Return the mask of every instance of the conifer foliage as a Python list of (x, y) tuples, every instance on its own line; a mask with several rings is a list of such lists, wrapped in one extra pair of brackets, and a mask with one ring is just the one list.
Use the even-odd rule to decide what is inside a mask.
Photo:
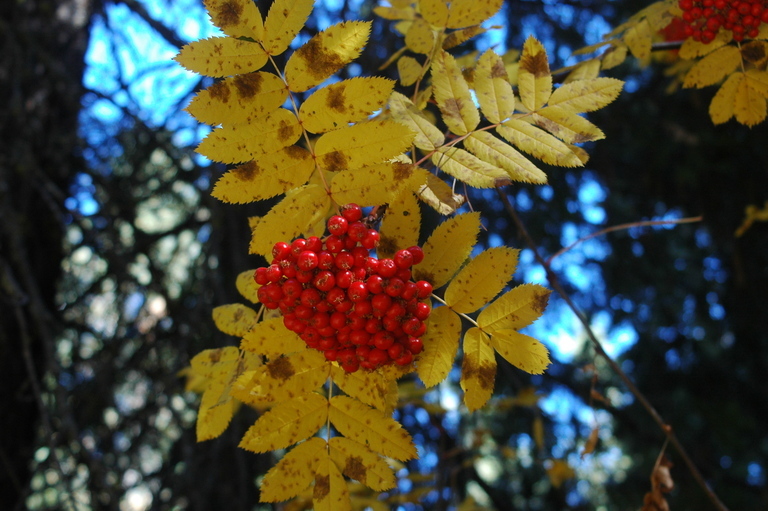
[[(500, 9), (502, 0), (398, 0), (374, 10), (403, 34), (405, 47), (388, 62), (397, 66), (399, 82), (374, 76), (326, 82), (358, 56), (370, 37), (370, 21), (347, 21), (328, 27), (297, 48), (289, 48), (313, 9), (313, 0), (275, 0), (265, 19), (252, 0), (205, 0), (212, 20), (226, 35), (195, 42), (183, 48), (176, 61), (188, 69), (219, 80), (196, 96), (186, 111), (214, 128), (197, 150), (212, 160), (233, 165), (216, 183), (212, 195), (225, 202), (239, 204), (282, 197), (264, 217), (249, 219), (252, 230), (250, 253), (264, 256), (268, 266), (242, 271), (235, 285), (250, 305), (224, 304), (212, 312), (218, 329), (241, 340), (239, 346), (207, 350), (193, 358), (189, 375), (203, 396), (197, 423), (198, 440), (214, 439), (224, 431), (241, 402), (264, 412), (243, 437), (240, 447), (257, 453), (290, 449), (262, 480), (261, 501), (278, 502), (301, 496), (312, 499), (316, 510), (352, 509), (348, 477), (378, 492), (395, 487), (394, 465), (418, 456), (410, 435), (390, 415), (397, 402), (398, 378), (415, 371), (427, 388), (448, 377), (461, 346), (461, 385), (465, 407), (474, 412), (493, 395), (497, 354), (520, 370), (541, 375), (551, 362), (543, 343), (518, 331), (535, 321), (545, 310), (550, 291), (538, 285), (525, 284), (506, 289), (517, 265), (517, 249), (495, 246), (469, 258), (481, 227), (480, 212), (456, 213), (466, 200), (454, 185), (491, 189), (517, 182), (540, 184), (548, 181), (538, 162), (567, 167), (583, 166), (589, 155), (578, 145), (605, 137), (583, 114), (605, 107), (618, 96), (623, 83), (613, 78), (574, 75), (555, 88), (542, 43), (529, 37), (521, 51), (500, 56), (490, 49), (474, 60), (454, 56), (449, 50), (486, 30), (480, 25)], [(420, 247), (421, 206), (432, 208), (446, 217)], [(283, 69), (272, 58), (290, 51)]]

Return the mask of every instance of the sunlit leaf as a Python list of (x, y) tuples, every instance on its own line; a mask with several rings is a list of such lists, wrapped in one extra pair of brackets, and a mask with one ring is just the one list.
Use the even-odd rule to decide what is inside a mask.
[(400, 83), (404, 86), (408, 86), (413, 84), (422, 76), (423, 66), (411, 56), (404, 56), (397, 60), (397, 64), (398, 74)]
[(315, 473), (321, 459), (326, 457), (327, 442), (319, 437), (313, 437), (304, 442), (299, 444), (290, 451), (273, 467), (265, 475), (260, 488), (260, 502), (279, 502), (293, 498), (310, 486), (315, 477)]
[(226, 37), (212, 37), (207, 39), (196, 41), (184, 46), (174, 60), (190, 71), (196, 72), (205, 76), (216, 77), (221, 77), (257, 71), (267, 62), (267, 54), (259, 44), (252, 42)]
[(480, 58), (477, 64), (474, 77), (474, 86), (478, 101), (485, 117), (492, 123), (499, 123), (513, 115), (515, 107), (515, 97), (508, 79), (507, 72), (501, 57), (491, 50), (487, 50)]
[(366, 77), (364, 78), (354, 78), (335, 83), (314, 92), (301, 105), (299, 113), (303, 128), (312, 133), (322, 133), (344, 127), (349, 123), (365, 120), (375, 111), (381, 108), (386, 102), (390, 95), (394, 84), (392, 80), (380, 77)]
[(392, 119), (410, 128), (415, 134), (414, 145), (419, 148), (431, 151), (443, 144), (445, 139), (443, 134), (410, 100), (400, 93), (393, 92), (389, 99), (389, 103)]
[(303, 27), (314, 6), (314, 0), (275, 0), (270, 7), (268, 14), (264, 23), (263, 44), (266, 51), (271, 55), (278, 55), (284, 52), (298, 33)]
[(411, 247), (418, 244), (421, 221), (421, 214), (417, 200), (410, 190), (405, 189), (389, 203), (381, 224), (380, 233), (380, 241), (377, 252), (379, 258), (392, 257), (397, 250)]
[(464, 403), (470, 411), (474, 411), (482, 407), (492, 395), (495, 383), (496, 369), (496, 363), (494, 351), (489, 342), (488, 336), (479, 329), (474, 327), (465, 332), (463, 346), (463, 358), (460, 385), (464, 392)]
[(528, 326), (541, 316), (546, 308), (551, 291), (537, 284), (524, 284), (514, 288), (501, 296), (487, 307), (478, 315), (477, 322), (481, 329), (488, 333), (506, 329), (519, 329)]
[(622, 90), (623, 82), (617, 79), (604, 77), (590, 80), (579, 80), (562, 85), (553, 92), (548, 102), (549, 106), (558, 106), (576, 113), (591, 112), (602, 108), (616, 99)]
[(339, 129), (322, 135), (315, 144), (315, 152), (318, 164), (325, 170), (334, 171), (357, 168), (385, 161), (403, 152), (413, 141), (414, 133), (397, 122), (390, 120), (374, 120)]
[(435, 34), (427, 21), (422, 18), (415, 18), (405, 36), (405, 43), (409, 50), (421, 54), (427, 54), (431, 53), (436, 39)]
[(347, 477), (355, 480), (376, 491), (383, 491), (393, 488), (396, 482), (394, 473), (381, 456), (373, 452), (366, 446), (353, 440), (342, 437), (332, 437), (329, 442), (331, 458)]
[(480, 24), (492, 17), (502, 6), (504, 0), (451, 0), (448, 19), (446, 25), (449, 28), (455, 29)]
[(444, 122), (452, 132), (458, 135), (464, 135), (475, 129), (480, 121), (479, 113), (473, 101), (467, 84), (453, 56), (444, 51), (439, 51), (432, 62), (432, 80), (435, 99), (442, 114)]
[(496, 128), (498, 133), (521, 150), (549, 164), (567, 167), (575, 167), (582, 166), (582, 162), (566, 144), (555, 137), (539, 128), (521, 120), (511, 119)]
[(501, 356), (506, 359), (509, 363), (522, 370), (532, 374), (542, 374), (546, 369), (550, 363), (550, 361), (547, 349), (540, 341), (511, 329), (493, 331), (491, 338), (491, 343)]
[(465, 147), (482, 160), (496, 167), (503, 168), (511, 180), (541, 184), (548, 182), (546, 174), (537, 167), (525, 156), (520, 153), (508, 144), (500, 140), (486, 131), (476, 131), (464, 140)]
[(431, 283), (434, 288), (439, 288), (448, 282), (458, 270), (470, 253), (479, 233), (480, 225), (480, 215), (476, 211), (455, 216), (442, 223), (434, 230), (423, 247), (425, 257), (422, 262), (414, 266), (413, 271), (414, 280), (425, 280)]
[(427, 323), (427, 331), (422, 337), (424, 348), (417, 361), (417, 370), (419, 377), (426, 387), (432, 387), (445, 379), (453, 366), (454, 359), (458, 349), (461, 330), (461, 321), (458, 315), (446, 307), (438, 307), (432, 310)]
[(258, 323), (242, 337), (240, 349), (264, 355), (270, 358), (274, 358), (283, 354), (287, 354), (306, 349), (306, 344), (298, 336), (295, 332), (288, 330), (284, 325), (283, 317), (277, 317), (264, 320)]
[(417, 193), (418, 198), (427, 204), (440, 214), (445, 215), (449, 215), (453, 213), (465, 202), (466, 198), (462, 195), (454, 193), (450, 186), (444, 181), (433, 174), (428, 173), (427, 178), (427, 184), (421, 187)]
[(462, 149), (454, 147), (439, 147), (431, 157), (432, 162), (439, 168), (456, 179), (476, 188), (492, 188), (510, 183), (510, 179), (507, 173), (502, 169), (484, 161)]
[(419, 0), (419, 9), (420, 13), (424, 18), (428, 22), (435, 27), (442, 28), (446, 27), (449, 13), (447, 2), (444, 0)]
[(451, 281), (445, 292), (445, 303), (456, 312), (463, 313), (474, 312), (494, 298), (506, 285), (511, 278), (517, 263), (518, 250), (507, 247), (492, 247), (482, 252), (471, 260)]
[(599, 140), (605, 138), (604, 133), (596, 126), (583, 117), (569, 110), (559, 106), (548, 106), (539, 110), (531, 115), (533, 122), (538, 126), (545, 129), (558, 138), (569, 144), (578, 144), (586, 142)]
[(535, 110), (545, 105), (552, 94), (552, 80), (546, 51), (538, 40), (530, 36), (524, 44), (518, 72), (518, 84), (520, 99), (524, 106), (530, 110)]
[(257, 312), (246, 306), (236, 303), (216, 307), (213, 311), (213, 320), (219, 330), (229, 335), (241, 337), (246, 334), (249, 330), (255, 326), (258, 316)]
[(353, 373), (348, 373), (334, 363), (331, 367), (331, 375), (334, 383), (349, 396), (384, 412), (389, 412), (397, 398), (397, 382), (384, 377), (381, 372), (357, 371)]
[(335, 174), (331, 186), (331, 194), (334, 200), (339, 204), (355, 203), (364, 207), (389, 203), (412, 178), (417, 167), (409, 164), (397, 163), (382, 163), (362, 168), (355, 168), (341, 171)]
[(243, 37), (258, 40), (262, 39), (263, 31), (263, 23), (261, 14), (255, 3), (251, 0), (204, 0), (204, 3), (211, 17), (213, 24), (222, 29), (224, 33), (235, 38)]
[(259, 301), (257, 293), (260, 286), (254, 280), (254, 270), (247, 270), (238, 274), (236, 281), (236, 288), (241, 295), (253, 303), (259, 303)]
[(328, 416), (328, 399), (315, 393), (311, 393), (280, 404), (263, 414), (247, 431), (238, 446), (252, 452), (260, 453), (288, 447), (311, 436), (326, 423)]

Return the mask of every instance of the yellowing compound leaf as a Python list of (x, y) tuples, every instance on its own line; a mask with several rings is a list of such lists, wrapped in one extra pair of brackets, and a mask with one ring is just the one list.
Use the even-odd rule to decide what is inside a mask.
[(497, 124), (512, 116), (515, 108), (515, 99), (503, 61), (500, 56), (491, 50), (487, 50), (480, 58), (475, 69), (474, 80), (474, 86), (477, 98), (484, 115), (490, 122)]
[(392, 80), (380, 77), (367, 77), (363, 78), (354, 78), (335, 83), (316, 91), (306, 99), (300, 108), (299, 113), (303, 128), (312, 133), (323, 133), (347, 126), (350, 123), (365, 120), (375, 111), (381, 108), (386, 102), (390, 95), (394, 84)]
[(537, 127), (517, 119), (512, 119), (495, 128), (498, 133), (521, 150), (549, 164), (566, 167), (577, 167), (583, 165), (580, 159), (566, 144), (555, 137)]
[(419, 0), (419, 10), (424, 19), (436, 28), (444, 28), (446, 27), (449, 14), (448, 7), (448, 2), (444, 0)]
[(467, 83), (462, 74), (461, 70), (452, 56), (446, 52), (442, 50), (436, 54), (431, 67), (434, 96), (443, 117), (443, 121), (452, 132), (458, 135), (465, 135), (476, 128), (480, 120), (478, 111), (472, 99)]
[[(273, 153), (275, 158), (301, 159), (299, 148), (295, 148), (284, 153), (277, 153), (281, 149), (294, 144), (299, 138), (302, 132), (298, 120), (294, 114), (288, 110), (279, 108), (266, 115), (255, 119), (252, 124), (226, 125), (213, 131), (201, 142), (196, 151), (212, 160), (227, 163), (238, 163), (256, 159), (267, 153)], [(279, 165), (281, 162), (272, 162), (272, 165)], [(269, 167), (271, 163), (265, 162), (264, 166)]]
[(335, 171), (358, 168), (363, 166), (382, 162), (400, 154), (410, 145), (414, 138), (415, 134), (399, 123), (389, 120), (374, 120), (339, 129), (322, 135), (315, 144), (315, 152), (318, 164), (325, 170)]
[(628, 52), (628, 48), (625, 44), (618, 43), (608, 48), (603, 54), (601, 60), (601, 66), (602, 70), (606, 70), (614, 68), (622, 64), (626, 59)]
[(238, 360), (240, 356), (240, 352), (236, 347), (230, 346), (222, 348), (203, 350), (190, 360), (190, 365), (194, 373), (198, 374), (208, 379), (224, 381), (226, 377), (231, 371), (232, 364)]
[[(754, 40), (741, 45), (740, 50), (741, 56), (746, 64), (756, 67), (751, 71), (762, 72), (757, 70), (765, 67), (766, 62), (768, 62), (768, 42)], [(768, 30), (765, 30), (765, 35), (768, 36)]]
[(396, 421), (375, 408), (371, 408), (357, 400), (346, 396), (334, 396), (330, 401), (330, 422), (340, 433), (349, 438), (368, 446), (371, 450), (401, 461), (406, 461), (417, 457), (417, 452), (409, 433)]
[(254, 280), (254, 270), (247, 270), (238, 274), (235, 285), (238, 291), (242, 296), (254, 304), (259, 302), (257, 293), (260, 286)]
[(720, 48), (700, 60), (688, 71), (683, 82), (683, 87), (689, 88), (692, 87), (700, 88), (718, 83), (731, 73), (737, 69), (742, 63), (741, 54), (737, 47), (728, 45)]
[(751, 127), (765, 120), (767, 111), (766, 97), (750, 86), (750, 81), (746, 77), (739, 83), (736, 92), (734, 112), (736, 120), (740, 123)]
[(203, 393), (197, 417), (196, 426), (196, 437), (198, 442), (209, 440), (219, 437), (226, 429), (230, 423), (235, 411), (236, 402), (230, 398), (222, 399), (222, 395), (223, 389), (216, 385), (211, 385)]
[(260, 488), (260, 502), (279, 502), (293, 498), (309, 487), (315, 477), (315, 473), (321, 459), (327, 458), (327, 442), (319, 437), (313, 437), (295, 447), (289, 452), (273, 467), (265, 475)]
[(307, 150), (297, 146), (289, 146), (275, 153), (270, 153), (258, 156), (256, 160), (251, 161), (228, 171), (217, 181), (212, 192), (213, 196), (225, 202), (239, 204), (253, 202), (270, 198), (302, 185), (308, 181), (315, 167), (311, 155)]
[(454, 31), (447, 35), (443, 41), (442, 48), (447, 51), (473, 38), (478, 35), (486, 33), (488, 31), (480, 25), (473, 26)]
[(252, 123), (256, 118), (265, 115), (275, 110), (285, 101), (288, 91), (282, 80), (274, 74), (265, 72), (255, 72), (224, 79), (199, 92), (185, 110), (201, 122), (212, 125)]
[(733, 73), (723, 84), (715, 95), (709, 107), (709, 115), (715, 125), (725, 123), (735, 115), (736, 95), (739, 87), (745, 76), (741, 73)]
[(276, 0), (271, 6), (264, 24), (264, 30), (262, 42), (265, 49), (270, 55), (279, 55), (285, 51), (304, 25), (313, 8), (314, 0)]
[(455, 216), (440, 224), (432, 233), (423, 247), (424, 255), (424, 260), (413, 268), (414, 281), (425, 280), (431, 283), (435, 289), (440, 287), (447, 283), (459, 269), (470, 253), (479, 233), (480, 227), (480, 215), (476, 211)]
[(454, 147), (439, 147), (431, 157), (433, 164), (456, 179), (476, 188), (492, 188), (496, 186), (508, 184), (510, 180), (508, 174), (504, 170), (482, 160), (465, 150)]
[(326, 423), (328, 416), (328, 400), (319, 394), (311, 393), (280, 404), (263, 414), (247, 431), (238, 446), (252, 452), (261, 453), (288, 447), (311, 436)]
[(267, 356), (272, 359), (281, 355), (306, 350), (306, 344), (300, 339), (296, 333), (289, 330), (285, 327), (282, 317), (274, 317), (262, 321), (258, 323), (248, 332), (243, 337), (240, 348), (243, 350)]
[(396, 381), (384, 377), (381, 372), (358, 371), (353, 373), (348, 373), (336, 364), (331, 364), (331, 376), (335, 384), (349, 396), (384, 412), (391, 412), (397, 400), (398, 389)]
[(427, 322), (427, 332), (422, 336), (422, 340), (424, 348), (417, 360), (417, 374), (426, 387), (431, 387), (443, 381), (451, 370), (458, 348), (461, 331), (461, 321), (458, 315), (446, 307), (438, 307), (432, 310)]
[(424, 70), (423, 66), (415, 59), (409, 56), (404, 56), (397, 60), (398, 75), (400, 83), (404, 86), (409, 86), (416, 82), (421, 77)]
[(216, 77), (221, 77), (257, 71), (267, 62), (267, 55), (259, 44), (253, 42), (225, 37), (213, 37), (197, 41), (184, 46), (174, 60), (187, 69), (205, 76)]
[(334, 437), (329, 440), (331, 458), (345, 475), (376, 491), (383, 491), (393, 488), (396, 482), (394, 473), (381, 456), (373, 452), (365, 445), (350, 439), (341, 437)]
[(393, 92), (389, 99), (389, 103), (392, 119), (408, 127), (416, 134), (413, 142), (418, 148), (431, 151), (443, 144), (445, 139), (442, 132), (405, 96), (397, 92)]
[(408, 30), (405, 36), (405, 43), (407, 48), (415, 53), (422, 54), (430, 54), (435, 44), (436, 36), (428, 22), (421, 18), (415, 18)]
[(428, 173), (427, 178), (427, 184), (423, 186), (418, 190), (417, 195), (419, 199), (427, 204), (440, 214), (445, 215), (449, 215), (455, 212), (465, 201), (465, 197), (459, 194), (455, 194), (449, 185), (432, 173)]
[(538, 126), (545, 129), (558, 138), (569, 144), (575, 144), (599, 140), (605, 138), (604, 133), (596, 126), (583, 117), (569, 110), (559, 106), (548, 106), (539, 110), (531, 115), (533, 122)]
[(541, 316), (546, 308), (551, 291), (537, 284), (524, 284), (514, 288), (501, 296), (487, 307), (478, 315), (477, 322), (480, 328), (487, 333), (492, 334), (498, 330), (511, 329), (519, 329), (529, 325)]
[(494, 15), (502, 6), (504, 0), (452, 0), (451, 3), (446, 27), (454, 29), (480, 24)]
[(418, 244), (421, 222), (421, 212), (416, 198), (409, 189), (404, 189), (390, 201), (381, 224), (380, 233), (380, 241), (377, 250), (378, 258), (392, 257), (397, 250), (411, 247)]
[[(749, 87), (753, 89), (765, 97), (768, 97), (768, 71), (763, 71), (756, 69), (751, 69), (746, 71), (745, 78), (747, 80)], [(765, 58), (768, 58), (767, 54)]]
[(706, 55), (718, 49), (732, 40), (732, 31), (720, 30), (716, 35), (714, 40), (708, 43), (704, 43), (697, 41), (690, 37), (684, 40), (679, 52), (679, 56), (683, 59), (692, 59)]
[(327, 455), (320, 459), (315, 477), (315, 484), (313, 490), (313, 507), (314, 511), (352, 511), (352, 506), (347, 483), (338, 467), (330, 457)]
[(323, 218), (330, 205), (331, 200), (321, 186), (310, 184), (291, 191), (283, 200), (272, 208), (268, 214), (264, 216), (252, 231), (252, 239), (249, 252), (263, 255), (271, 252), (273, 245), (279, 241), (291, 240)]
[(598, 78), (601, 65), (601, 61), (598, 59), (589, 59), (591, 60), (584, 61), (578, 64), (568, 75), (564, 82), (565, 83), (569, 83), (580, 80), (590, 80)]
[(242, 37), (257, 40), (261, 40), (263, 33), (263, 23), (261, 14), (255, 3), (251, 0), (204, 0), (204, 3), (210, 15), (213, 24), (222, 29), (224, 33), (234, 38), (238, 38)]
[(548, 182), (546, 174), (537, 167), (525, 156), (521, 154), (511, 146), (495, 137), (486, 131), (476, 131), (464, 140), (465, 147), (482, 160), (496, 167), (504, 169), (511, 180), (541, 184)]
[(511, 329), (493, 331), (491, 338), (491, 343), (503, 358), (516, 367), (532, 374), (542, 374), (546, 369), (550, 363), (549, 357), (547, 349), (540, 341)]
[(290, 89), (296, 92), (303, 92), (319, 84), (331, 76), (344, 66), (359, 56), (368, 39), (370, 32), (371, 22), (349, 21), (334, 25), (315, 35), (310, 40), (295, 51), (288, 60), (285, 67), (285, 77)]
[(493, 247), (484, 251), (474, 258), (452, 279), (445, 292), (445, 302), (453, 310), (460, 313), (471, 313), (485, 305), (497, 295), (506, 285), (513, 275), (517, 262), (519, 250), (506, 247)]
[(241, 337), (256, 325), (258, 315), (256, 311), (246, 306), (239, 304), (229, 304), (215, 307), (212, 314), (214, 322), (219, 330), (229, 335)]
[(464, 403), (470, 411), (474, 411), (482, 407), (492, 395), (494, 386), (497, 366), (494, 351), (489, 342), (488, 336), (478, 328), (474, 327), (468, 330), (464, 337), (462, 370), (460, 384), (464, 392)]
[(652, 46), (652, 39), (653, 33), (647, 20), (644, 19), (628, 29), (624, 36), (624, 41), (627, 45), (630, 51), (637, 59), (644, 60), (650, 57)]
[(415, 10), (411, 5), (403, 6), (384, 6), (381, 5), (374, 7), (373, 12), (380, 17), (389, 20), (410, 20), (414, 18), (415, 14)]
[(520, 99), (524, 106), (529, 110), (535, 110), (545, 105), (552, 94), (552, 80), (546, 51), (538, 40), (530, 36), (524, 44), (518, 72), (518, 84)]
[(331, 194), (336, 203), (342, 205), (354, 202), (363, 207), (389, 203), (408, 182), (412, 178), (417, 167), (411, 164), (397, 163), (383, 163), (361, 168), (355, 168), (341, 171), (335, 174), (331, 185)]
[(580, 80), (568, 83), (561, 86), (553, 92), (549, 100), (549, 106), (558, 106), (576, 113), (589, 112), (603, 108), (617, 98), (623, 87), (623, 82), (617, 79), (604, 77), (590, 80)]

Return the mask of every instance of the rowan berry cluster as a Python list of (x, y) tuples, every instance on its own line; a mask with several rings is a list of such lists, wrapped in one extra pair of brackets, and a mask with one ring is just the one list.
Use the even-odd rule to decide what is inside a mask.
[(714, 39), (720, 28), (732, 31), (734, 41), (741, 41), (746, 38), (755, 39), (759, 34), (759, 27), (761, 23), (768, 23), (768, 0), (679, 0), (679, 6), (683, 12), (682, 18), (685, 23), (684, 31), (685, 35), (703, 43), (709, 43)]
[(361, 368), (372, 370), (381, 366), (394, 364), (402, 366), (410, 364), (423, 347), (420, 337), (426, 332), (426, 321), (431, 311), (430, 305), (424, 301), (432, 294), (432, 285), (425, 281), (412, 282), (411, 267), (423, 260), (424, 254), (419, 246), (397, 251), (392, 258), (377, 259), (369, 254), (378, 244), (381, 235), (363, 221), (362, 209), (357, 204), (349, 204), (327, 221), (328, 236), (323, 239), (314, 236), (296, 239), (292, 243), (278, 242), (273, 246), (271, 266), (256, 269), (254, 278), (259, 285), (258, 298), (267, 309), (278, 309), (283, 313), (285, 327), (298, 334), (310, 348), (323, 351), (327, 360), (337, 361), (346, 372), (354, 372)]

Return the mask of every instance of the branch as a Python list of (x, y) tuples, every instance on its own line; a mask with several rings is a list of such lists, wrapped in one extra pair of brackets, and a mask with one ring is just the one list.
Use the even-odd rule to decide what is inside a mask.
[(613, 371), (618, 375), (628, 389), (657, 424), (681, 457), (696, 481), (719, 511), (728, 511), (727, 507), (720, 500), (704, 479), (702, 475), (676, 436), (671, 426), (667, 424), (653, 406), (616, 362), (609, 356), (592, 330), (588, 320), (584, 314), (579, 310), (561, 285), (558, 278), (539, 252), (538, 247), (528, 232), (503, 189), (497, 186), (496, 191), (503, 203), (506, 210), (516, 225), (529, 247), (533, 251), (535, 258), (545, 269), (549, 283), (561, 296), (577, 317), (582, 324), (597, 353), (604, 358)]

